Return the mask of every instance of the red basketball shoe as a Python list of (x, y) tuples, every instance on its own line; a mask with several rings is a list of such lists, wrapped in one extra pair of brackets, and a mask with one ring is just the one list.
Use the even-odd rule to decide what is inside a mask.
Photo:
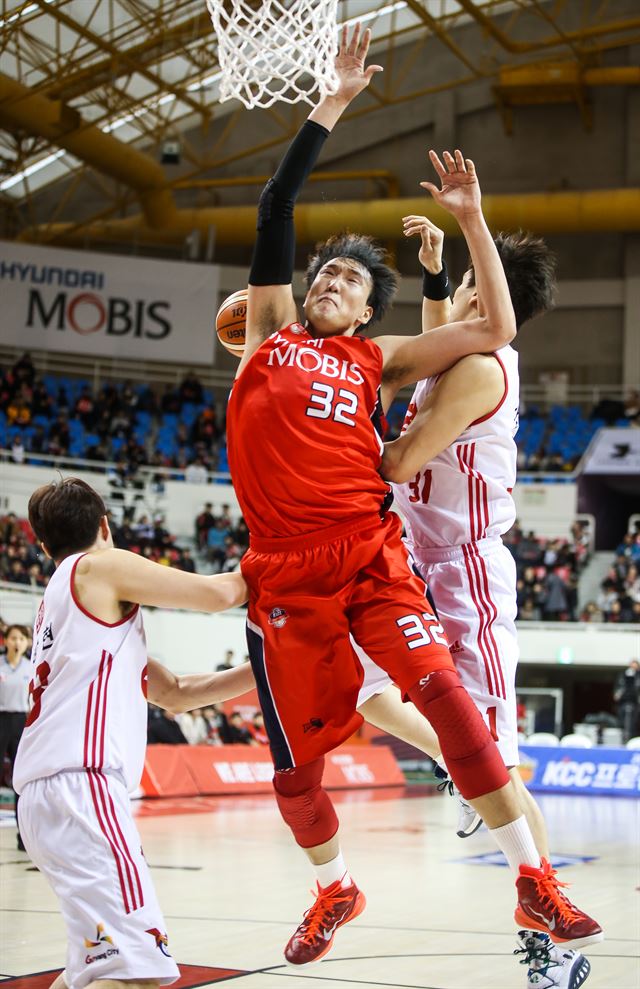
[(343, 889), (337, 880), (324, 890), (318, 885), (315, 903), (305, 912), (303, 919), (286, 946), (284, 956), (288, 964), (298, 967), (319, 961), (328, 954), (332, 947), (336, 930), (362, 913), (366, 905), (365, 895), (353, 884)]
[(547, 860), (542, 858), (540, 869), (525, 865), (520, 865), (520, 873), (516, 883), (518, 894), (518, 903), (515, 913), (515, 920), (519, 926), (548, 934), (554, 943), (576, 948), (602, 940), (604, 936), (601, 927), (591, 918), (572, 904), (559, 888), (569, 885), (557, 880), (555, 871)]

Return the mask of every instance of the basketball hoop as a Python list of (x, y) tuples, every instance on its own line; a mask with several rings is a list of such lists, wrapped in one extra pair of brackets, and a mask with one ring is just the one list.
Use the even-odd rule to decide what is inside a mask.
[(338, 0), (264, 0), (257, 7), (248, 0), (206, 0), (218, 42), (218, 56), (221, 72), (219, 101), (238, 99), (248, 108), (269, 106), (278, 101), (293, 103), (303, 100), (314, 106), (317, 96), (335, 93), (339, 87), (334, 65), (338, 49), (336, 28)]

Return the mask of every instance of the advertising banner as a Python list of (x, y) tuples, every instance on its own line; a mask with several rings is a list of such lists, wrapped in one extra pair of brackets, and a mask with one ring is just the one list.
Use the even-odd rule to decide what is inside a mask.
[(640, 430), (629, 428), (604, 428), (599, 431), (588, 450), (583, 467), (583, 474), (611, 474), (640, 475)]
[[(144, 770), (139, 797), (175, 797), (201, 795), (249, 794), (272, 793), (273, 767), (268, 749), (239, 745), (216, 746), (148, 745)], [(327, 789), (353, 789), (396, 785), (404, 785), (404, 777), (388, 746), (344, 745), (326, 756), (323, 784)]]
[(0, 343), (28, 350), (36, 349), (114, 358), (204, 364), (212, 364), (215, 334), (214, 324), (218, 298), (219, 268), (211, 265), (68, 250), (0, 241), (0, 296), (2, 300), (2, 318), (0, 322)]
[(520, 746), (520, 773), (528, 789), (533, 791), (618, 796), (640, 796), (640, 750), (599, 747), (590, 748), (538, 747)]

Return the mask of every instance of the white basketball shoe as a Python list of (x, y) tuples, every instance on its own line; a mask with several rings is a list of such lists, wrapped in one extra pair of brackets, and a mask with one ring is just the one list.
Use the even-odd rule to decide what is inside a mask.
[(588, 977), (590, 972), (590, 963), (581, 953), (554, 945), (548, 934), (535, 931), (520, 930), (518, 934), (518, 947), (513, 954), (525, 954), (519, 963), (528, 965), (526, 989), (579, 989)]
[(435, 766), (434, 775), (442, 781), (438, 784), (438, 789), (441, 791), (447, 790), (450, 795), (458, 797), (458, 822), (456, 834), (461, 838), (466, 838), (471, 836), (479, 829), (483, 822), (482, 818), (474, 808), (464, 798), (453, 782), (439, 766)]

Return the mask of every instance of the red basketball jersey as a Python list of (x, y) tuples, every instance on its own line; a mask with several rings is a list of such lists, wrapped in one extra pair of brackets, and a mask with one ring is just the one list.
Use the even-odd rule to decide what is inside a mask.
[(378, 513), (389, 488), (378, 472), (383, 445), (376, 430), (382, 369), (382, 353), (377, 345), (364, 337), (313, 338), (300, 324), (295, 323), (271, 335), (254, 354), (233, 387), (228, 407), (227, 428), (229, 462), (235, 491), (251, 534), (265, 538), (292, 537)]

